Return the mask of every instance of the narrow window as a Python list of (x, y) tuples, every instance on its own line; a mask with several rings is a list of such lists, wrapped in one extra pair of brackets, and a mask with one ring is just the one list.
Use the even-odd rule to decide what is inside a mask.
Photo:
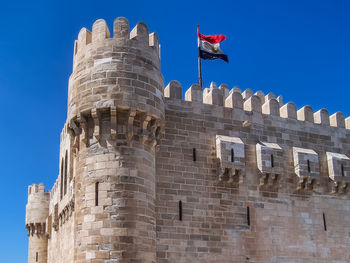
[(99, 203), (98, 196), (99, 186), (99, 182), (96, 182), (95, 185), (95, 206), (98, 206), (98, 201)]
[(324, 227), (324, 231), (327, 231), (327, 227), (326, 222), (325, 213), (323, 213), (323, 221)]
[(308, 171), (310, 174), (311, 171), (310, 162), (311, 161), (307, 160), (307, 165)]
[(196, 161), (196, 148), (193, 148), (193, 161)]
[(234, 150), (232, 147), (231, 152), (231, 162), (234, 162)]
[(61, 160), (61, 168), (60, 172), (61, 176), (60, 193), (60, 199), (64, 198), (63, 197), (63, 182), (64, 184), (63, 176), (64, 178), (63, 164), (64, 160), (63, 162), (63, 157)]
[(250, 226), (250, 208), (251, 207), (247, 206), (247, 225)]
[(36, 252), (36, 262), (38, 262), (38, 252)]
[(68, 162), (67, 150), (65, 154), (64, 169), (64, 195), (66, 195), (67, 191), (67, 160)]
[(271, 167), (274, 167), (274, 157), (272, 153), (270, 157), (271, 161)]
[(344, 177), (345, 176), (344, 171), (344, 167), (342, 163), (341, 166), (341, 175)]
[(182, 202), (180, 199), (179, 204), (179, 221), (182, 221)]

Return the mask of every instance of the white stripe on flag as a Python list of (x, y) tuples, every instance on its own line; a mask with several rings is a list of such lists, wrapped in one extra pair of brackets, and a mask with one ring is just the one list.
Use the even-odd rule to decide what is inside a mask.
[(221, 49), (220, 50), (220, 45), (219, 43), (215, 44), (212, 44), (206, 41), (200, 40), (199, 42), (199, 46), (201, 50), (211, 53), (216, 54), (221, 54), (223, 53)]

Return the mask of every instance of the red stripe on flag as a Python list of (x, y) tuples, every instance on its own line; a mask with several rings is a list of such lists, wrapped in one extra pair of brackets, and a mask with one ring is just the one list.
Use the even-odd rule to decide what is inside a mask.
[(212, 44), (216, 44), (221, 42), (227, 39), (225, 35), (219, 34), (221, 35), (210, 35), (206, 36), (206, 35), (199, 34), (200, 41), (201, 40), (203, 40), (208, 42)]

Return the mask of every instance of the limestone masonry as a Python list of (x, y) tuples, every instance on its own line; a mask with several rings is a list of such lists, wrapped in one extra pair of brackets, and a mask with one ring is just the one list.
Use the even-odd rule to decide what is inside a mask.
[(117, 18), (114, 22), (112, 37), (104, 20), (98, 20), (93, 24), (92, 33), (83, 27), (74, 45), (73, 71), (69, 80), (67, 120), (61, 133), (59, 175), (50, 192), (42, 184), (29, 186), (25, 221), (29, 239), (28, 262), (53, 263), (79, 263), (200, 262), (209, 263), (256, 262), (339, 263), (350, 262), (350, 119), (338, 112), (330, 116), (325, 108), (315, 112), (309, 105), (297, 110), (294, 103), (283, 104), (282, 97), (239, 89), (213, 83), (203, 91), (196, 83), (188, 89), (183, 100), (181, 85), (176, 81), (170, 82), (165, 88), (160, 68), (159, 44), (157, 34), (148, 32), (146, 24), (139, 23), (129, 33), (129, 24), (125, 18)]

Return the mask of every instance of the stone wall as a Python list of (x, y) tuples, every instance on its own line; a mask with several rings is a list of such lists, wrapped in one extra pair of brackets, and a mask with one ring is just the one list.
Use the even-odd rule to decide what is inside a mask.
[[(326, 152), (337, 152), (349, 156), (350, 152), (349, 130), (261, 113), (260, 111), (247, 111), (237, 108), (227, 108), (217, 105), (209, 105), (194, 101), (190, 102), (174, 97), (166, 100), (166, 118), (165, 135), (156, 159), (157, 169), (157, 250), (158, 262), (326, 262), (349, 262), (350, 255), (347, 249), (350, 245), (350, 204), (347, 188), (342, 193), (334, 191), (335, 182), (331, 180), (327, 164)], [(243, 141), (245, 150), (245, 163), (242, 175), (220, 181), (220, 160), (217, 156), (216, 135), (239, 138)], [(310, 164), (311, 168), (309, 175), (298, 176), (296, 171), (308, 169), (300, 165), (296, 165), (297, 160), (293, 156), (293, 147), (299, 147), (303, 149), (314, 149), (319, 166)], [(261, 142), (266, 142), (265, 147), (269, 146), (275, 154), (273, 171), (262, 168), (261, 153)], [(179, 220), (179, 200), (182, 206), (182, 221)], [(193, 148), (196, 152), (196, 160), (193, 159)], [(240, 163), (233, 166), (241, 168)], [(272, 145), (279, 145), (278, 149)]]
[(350, 201), (349, 197), (350, 171), (350, 119), (338, 112), (330, 116), (325, 108), (316, 112), (308, 105), (298, 110), (293, 102), (284, 103), (281, 96), (239, 89), (213, 83), (203, 90), (196, 83), (188, 89), (182, 101), (182, 85), (176, 81), (170, 82), (163, 91), (163, 79), (160, 69), (159, 45), (157, 35), (149, 32), (145, 24), (139, 23), (129, 32), (129, 24), (125, 18), (118, 18), (114, 21), (112, 37), (104, 20), (97, 20), (92, 27), (92, 32), (84, 28), (80, 32), (74, 46), (73, 71), (69, 83), (67, 120), (61, 133), (59, 174), (50, 192), (45, 192), (44, 185), (34, 185), (29, 187), (26, 217), (29, 239), (28, 261), (45, 263), (68, 262), (120, 263), (129, 262), (165, 263), (182, 262), (253, 262), (257, 263), (278, 262), (350, 262)]

